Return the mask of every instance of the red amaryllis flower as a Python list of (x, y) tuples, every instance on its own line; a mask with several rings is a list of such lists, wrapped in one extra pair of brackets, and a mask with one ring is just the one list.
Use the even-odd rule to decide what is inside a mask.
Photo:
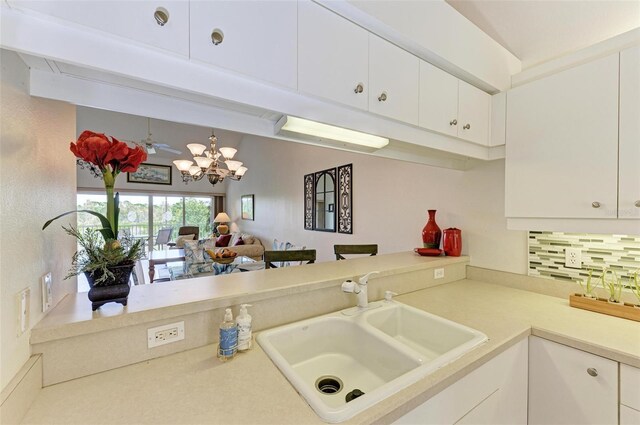
[(134, 148), (130, 148), (127, 157), (122, 160), (119, 165), (119, 170), (122, 172), (135, 172), (140, 164), (147, 159), (147, 154), (141, 147), (137, 146)]
[(116, 170), (119, 162), (126, 158), (129, 153), (130, 149), (126, 143), (119, 141), (113, 137), (111, 137), (112, 141), (110, 144), (111, 145), (107, 154), (105, 158), (105, 164), (109, 163), (114, 171)]
[(88, 131), (84, 131), (75, 143), (70, 143), (70, 150), (79, 158), (90, 163), (95, 165), (103, 171), (106, 165), (105, 160), (111, 147), (111, 143), (106, 135)]

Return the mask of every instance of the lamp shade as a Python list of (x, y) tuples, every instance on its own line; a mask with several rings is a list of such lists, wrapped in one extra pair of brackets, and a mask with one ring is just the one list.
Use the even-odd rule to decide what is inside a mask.
[(237, 149), (229, 147), (222, 147), (218, 149), (225, 159), (229, 160), (233, 158), (237, 152)]
[(199, 167), (205, 169), (209, 167), (213, 161), (213, 159), (206, 157), (202, 157), (196, 156), (198, 157), (194, 157), (194, 159)]
[(239, 161), (230, 160), (226, 160), (225, 163), (229, 169), (229, 170), (234, 172), (238, 170), (242, 165), (243, 163)]
[(194, 156), (198, 156), (202, 154), (206, 149), (206, 146), (201, 144), (195, 143), (191, 144), (188, 144), (187, 147)]
[(188, 172), (193, 162), (188, 160), (174, 160), (173, 162), (178, 169), (180, 171), (184, 171)]
[(214, 220), (214, 222), (219, 223), (227, 223), (231, 221), (230, 217), (224, 212), (221, 212), (217, 214)]
[(239, 167), (235, 174), (237, 176), (243, 176), (246, 172), (248, 170), (247, 167), (242, 166), (240, 167)]

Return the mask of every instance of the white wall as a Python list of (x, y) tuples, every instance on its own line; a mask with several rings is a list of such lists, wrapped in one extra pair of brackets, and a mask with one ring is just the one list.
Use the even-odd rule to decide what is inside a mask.
[[(148, 156), (146, 163), (172, 165), (172, 185), (164, 185), (133, 183), (128, 183), (126, 173), (121, 174), (116, 181), (116, 189), (122, 189), (146, 192), (188, 193), (224, 194), (226, 190), (226, 181), (212, 186), (206, 178), (197, 182), (191, 182), (185, 185), (182, 181), (179, 172), (172, 162), (176, 159), (192, 159), (191, 155), (186, 148), (186, 143), (199, 143), (208, 146), (208, 138), (211, 134), (211, 129), (207, 128), (152, 119), (151, 124), (152, 139), (159, 143), (165, 143), (182, 151), (181, 155), (176, 155), (160, 151), (156, 154)], [(78, 136), (83, 130), (89, 130), (113, 136), (122, 141), (134, 141), (138, 142), (147, 138), (147, 117), (137, 116), (83, 107), (77, 107), (77, 131)], [(104, 187), (101, 179), (94, 178), (88, 170), (77, 169), (77, 182), (78, 188), (95, 188), (100, 189)], [(219, 141), (218, 146), (233, 146), (237, 144), (240, 137), (234, 133), (221, 131), (216, 131)]]
[[(59, 224), (42, 231), (43, 223), (58, 213), (75, 209), (76, 166), (74, 158), (68, 148), (69, 142), (75, 139), (75, 107), (62, 102), (33, 98), (28, 95), (28, 69), (15, 53), (2, 50), (0, 60), (0, 114), (2, 118), (0, 128), (0, 295), (1, 338), (0, 359), (0, 386), (4, 388), (30, 356), (29, 331), (17, 338), (17, 293), (28, 287), (31, 291), (31, 327), (42, 318), (39, 280), (47, 271), (52, 271), (54, 304), (58, 303), (66, 293), (75, 292), (76, 279), (63, 280), (70, 265), (76, 242), (59, 228)], [(75, 220), (72, 216), (67, 223)]]
[[(241, 229), (258, 235), (268, 248), (274, 238), (317, 249), (318, 261), (333, 260), (333, 244), (378, 243), (380, 254), (410, 250), (421, 245), (421, 231), (426, 221), (428, 208), (438, 210), (436, 220), (441, 228), (458, 227), (463, 231), (463, 253), (471, 254), (473, 265), (526, 274), (527, 245), (525, 232), (507, 231), (504, 216), (504, 161), (499, 161), (482, 164), (474, 170), (464, 172), (351, 153), (246, 135), (239, 147), (249, 171), (240, 182), (230, 182), (227, 193), (228, 213)], [(353, 162), (353, 235), (303, 230), (303, 176), (308, 173)], [(255, 194), (255, 221), (241, 220), (240, 215), (240, 195)]]

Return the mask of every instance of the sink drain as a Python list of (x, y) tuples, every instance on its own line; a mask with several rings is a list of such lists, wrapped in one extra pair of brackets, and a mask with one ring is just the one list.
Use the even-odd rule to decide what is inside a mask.
[(332, 376), (322, 376), (316, 380), (315, 385), (318, 391), (324, 394), (334, 394), (340, 392), (343, 386), (342, 381), (338, 377)]

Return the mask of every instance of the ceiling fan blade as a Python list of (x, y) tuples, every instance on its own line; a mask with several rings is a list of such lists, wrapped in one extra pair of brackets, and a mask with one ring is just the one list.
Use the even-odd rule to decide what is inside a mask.
[(154, 146), (155, 148), (178, 155), (179, 155), (182, 153), (181, 151), (170, 147), (169, 145), (165, 144), (161, 144), (155, 143)]

